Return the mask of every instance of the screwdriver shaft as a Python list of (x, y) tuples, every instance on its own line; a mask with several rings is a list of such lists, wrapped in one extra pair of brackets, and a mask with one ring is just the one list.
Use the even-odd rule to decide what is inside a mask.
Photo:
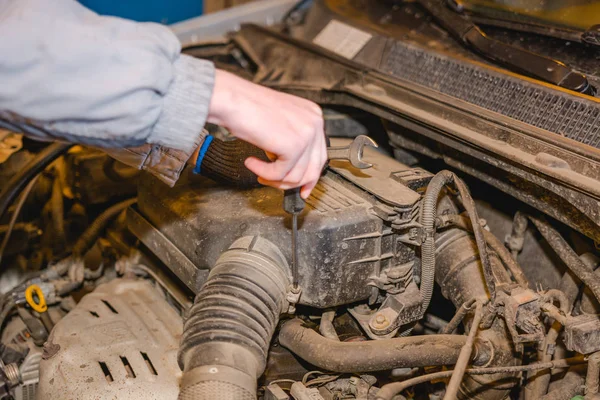
[(292, 269), (292, 273), (293, 287), (297, 289), (299, 285), (298, 262), (298, 248), (297, 244), (298, 238), (298, 229), (297, 224), (298, 214), (293, 212), (292, 217)]

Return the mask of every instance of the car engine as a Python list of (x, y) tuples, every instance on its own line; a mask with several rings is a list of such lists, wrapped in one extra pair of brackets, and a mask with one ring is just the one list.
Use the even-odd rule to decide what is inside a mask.
[[(221, 127), (206, 127), (225, 146), (228, 175), (196, 175), (187, 167), (172, 189), (151, 174), (127, 167), (97, 149), (61, 144), (41, 144), (8, 131), (0, 131), (0, 357), (0, 399), (135, 399), (394, 400), (414, 399), (549, 400), (600, 399), (600, 158), (598, 126), (600, 103), (594, 94), (598, 79), (582, 51), (555, 50), (559, 39), (524, 30), (516, 41), (514, 29), (487, 22), (478, 13), (459, 16), (485, 26), (487, 38), (543, 58), (556, 51), (586, 85), (551, 81), (555, 78), (471, 50), (443, 29), (450, 9), (432, 2), (318, 0), (299, 2), (282, 20), (270, 27), (248, 24), (219, 41), (184, 43), (184, 51), (260, 84), (313, 100), (323, 106), (327, 136), (331, 146), (345, 146), (361, 134), (377, 140), (379, 148), (366, 148), (362, 158), (373, 167), (359, 170), (344, 160), (330, 160), (298, 219), (298, 286), (293, 283), (292, 217), (283, 210), (283, 192), (237, 178), (245, 173), (238, 139)], [(572, 47), (589, 49), (594, 44), (576, 43)]]

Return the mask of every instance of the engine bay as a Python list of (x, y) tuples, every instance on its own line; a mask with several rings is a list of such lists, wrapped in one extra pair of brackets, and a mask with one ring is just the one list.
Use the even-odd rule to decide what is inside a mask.
[[(600, 212), (600, 154), (595, 136), (598, 101), (591, 93), (575, 93), (494, 65), (449, 43), (431, 18), (415, 17), (416, 3), (345, 1), (320, 1), (294, 10), (281, 24), (268, 28), (247, 24), (222, 43), (196, 43), (184, 49), (188, 54), (212, 60), (220, 67), (264, 85), (314, 100), (324, 108), (326, 132), (331, 146), (344, 146), (361, 134), (377, 140), (380, 149), (366, 148), (363, 157), (373, 167), (359, 170), (346, 161), (330, 160), (298, 219), (298, 286), (293, 285), (292, 217), (284, 211), (282, 191), (262, 186), (241, 186), (197, 175), (188, 167), (172, 189), (150, 174), (127, 167), (97, 149), (59, 144), (41, 144), (6, 131), (0, 137), (12, 146), (0, 160), (0, 203), (13, 199), (0, 216), (0, 329), (0, 399), (142, 399), (386, 400), (425, 399), (538, 400), (597, 399), (600, 391)], [(362, 44), (356, 48), (332, 48), (326, 33), (336, 26)], [(535, 92), (536, 101), (525, 112), (509, 105), (523, 100), (517, 96)], [(486, 84), (505, 79), (505, 90), (485, 96)], [(576, 110), (584, 121), (566, 115), (563, 122), (552, 122), (542, 111), (563, 116)], [(237, 141), (220, 127), (208, 126), (209, 131), (226, 142)], [(460, 83), (467, 72), (482, 82), (470, 88)], [(552, 107), (546, 109), (541, 99), (552, 97)], [(432, 80), (421, 80), (423, 70)]]

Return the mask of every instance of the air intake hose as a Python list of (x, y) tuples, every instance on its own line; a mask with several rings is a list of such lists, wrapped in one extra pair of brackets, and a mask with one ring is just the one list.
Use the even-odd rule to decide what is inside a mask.
[(235, 400), (256, 399), (257, 379), (265, 369), (268, 348), (280, 315), (288, 309), (286, 294), (290, 282), (288, 265), (284, 257), (277, 247), (265, 239), (258, 237), (245, 237), (236, 241), (217, 261), (204, 285), (198, 294), (185, 322), (178, 358), (183, 374), (179, 400)]

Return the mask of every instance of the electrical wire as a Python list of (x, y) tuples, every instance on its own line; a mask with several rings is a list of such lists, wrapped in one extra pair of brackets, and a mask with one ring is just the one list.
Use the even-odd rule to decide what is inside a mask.
[(483, 304), (481, 301), (477, 301), (475, 313), (467, 341), (461, 350), (452, 375), (443, 400), (455, 400), (461, 383), (468, 365), (473, 349), (475, 338), (479, 328), (480, 322), (481, 324)]
[(301, 382), (305, 385), (307, 381), (310, 376), (316, 374), (325, 375), (327, 374), (319, 370), (314, 370), (306, 373), (303, 377)]
[(58, 158), (67, 152), (73, 145), (57, 142), (48, 146), (41, 151), (29, 162), (3, 185), (0, 194), (0, 219), (3, 217), (9, 206), (30, 181), (45, 169), (49, 165)]
[(29, 182), (23, 191), (20, 197), (15, 206), (15, 209), (12, 215), (6, 232), (0, 245), (0, 265), (1, 265), (4, 252), (11, 236), (16, 222), (23, 206), (28, 197), (36, 183), (39, 176), (39, 174)]
[(290, 384), (296, 383), (296, 381), (292, 379), (278, 379), (271, 381), (267, 386), (269, 385), (283, 383), (292, 383)]
[(573, 273), (580, 280), (591, 290), (595, 298), (600, 301), (600, 276), (595, 274), (594, 270), (584, 263), (579, 256), (565, 240), (557, 230), (542, 216), (537, 216), (527, 215), (527, 217), (535, 226), (545, 240), (564, 263)]
[[(582, 357), (575, 357), (575, 358), (556, 360), (548, 362), (517, 366), (495, 367), (467, 369), (465, 373), (471, 375), (482, 375), (502, 373), (517, 373), (543, 369), (566, 368), (573, 365), (582, 364), (586, 362)], [(454, 370), (450, 370), (427, 374), (413, 378), (400, 382), (396, 382), (385, 385), (376, 393), (376, 400), (390, 400), (399, 393), (410, 387), (435, 380), (448, 378), (453, 375)]]
[(461, 306), (456, 312), (452, 319), (448, 323), (440, 332), (440, 334), (452, 334), (463, 320), (467, 312), (471, 310), (473, 305), (476, 301), (476, 299), (472, 299), (463, 303)]

